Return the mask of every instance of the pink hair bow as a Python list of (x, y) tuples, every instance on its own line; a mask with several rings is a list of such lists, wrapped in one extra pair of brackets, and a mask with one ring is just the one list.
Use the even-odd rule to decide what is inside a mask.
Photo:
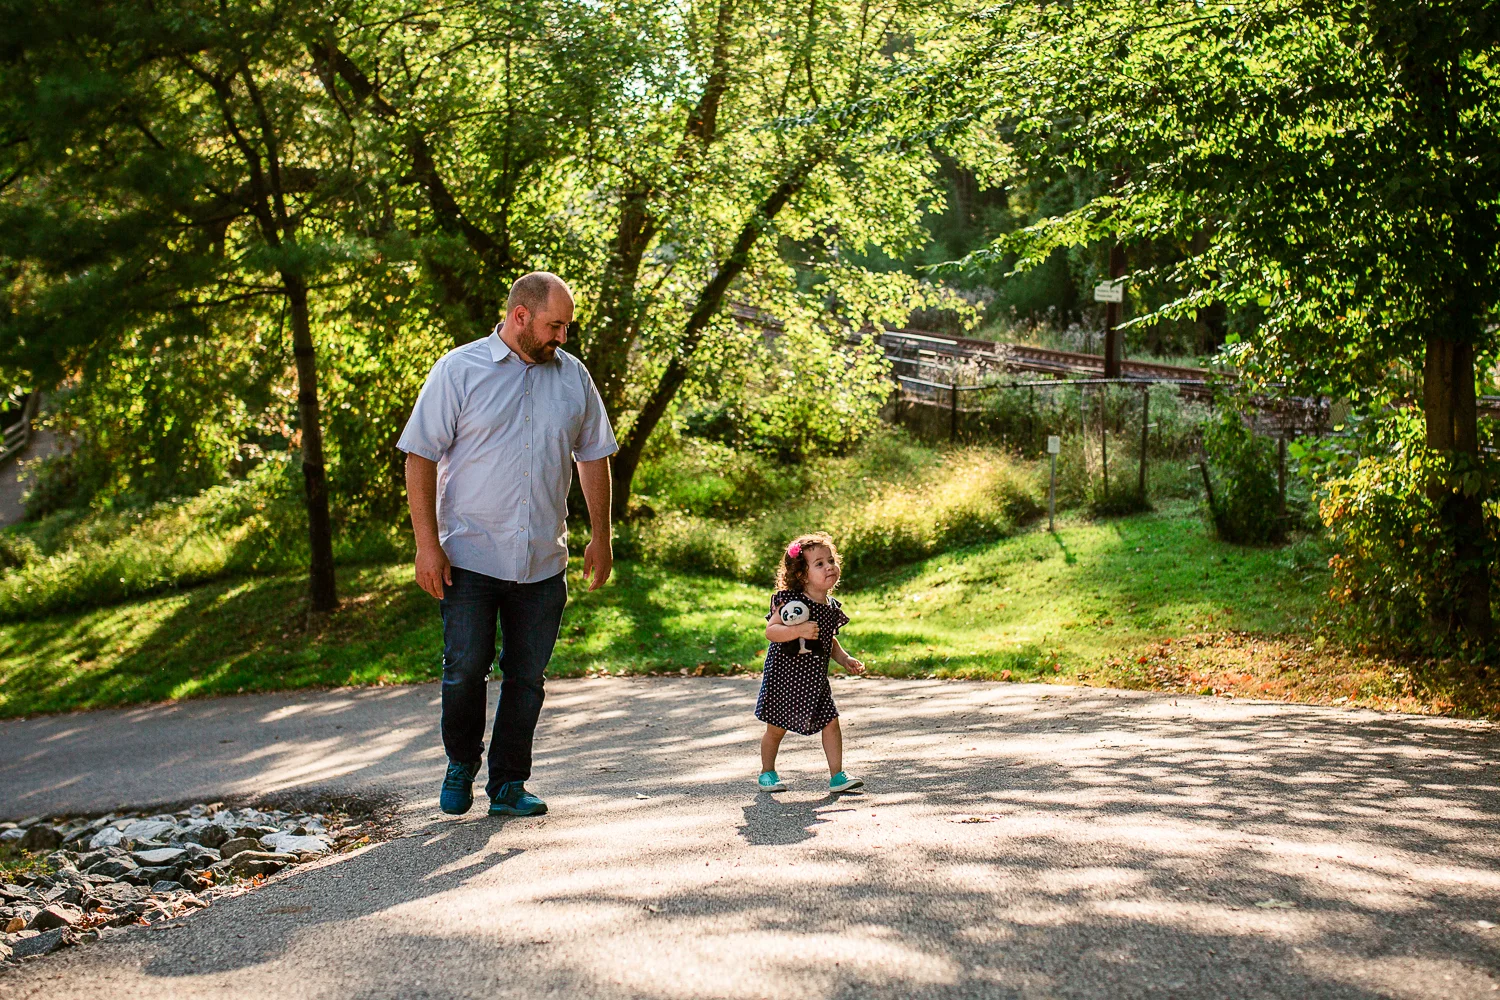
[(787, 553), (788, 557), (795, 559), (800, 556), (802, 548), (800, 544), (794, 541), (787, 549)]

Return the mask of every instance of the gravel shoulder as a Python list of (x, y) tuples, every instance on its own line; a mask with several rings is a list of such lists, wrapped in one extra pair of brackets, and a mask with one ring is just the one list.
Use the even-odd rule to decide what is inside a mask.
[(787, 740), (781, 769), (792, 789), (775, 797), (754, 790), (754, 678), (563, 681), (550, 684), (533, 786), (553, 807), (540, 819), (444, 818), (434, 809), (441, 764), (435, 686), (255, 696), (0, 723), (0, 812), (7, 818), (277, 792), (394, 794), (402, 800), (398, 837), (278, 875), (272, 885), (183, 918), (128, 930), (0, 975), (0, 995), (23, 997), (831, 997), (1473, 997), (1500, 991), (1499, 733), (1490, 723), (1056, 686), (836, 680), (852, 771), (870, 782), (867, 795), (829, 798), (816, 740)]

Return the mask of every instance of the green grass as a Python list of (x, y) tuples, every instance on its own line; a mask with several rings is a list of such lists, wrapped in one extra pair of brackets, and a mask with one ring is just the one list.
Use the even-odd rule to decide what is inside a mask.
[[(1127, 683), (1150, 683), (1110, 664), (1167, 637), (1233, 629), (1272, 635), (1306, 630), (1325, 579), (1320, 554), (1308, 543), (1281, 549), (1243, 549), (1214, 541), (1190, 504), (1177, 503), (1151, 514), (1110, 521), (1063, 520), (1056, 536), (1035, 528), (1010, 538), (949, 552), (902, 568), (846, 575), (843, 598), (853, 618), (843, 644), (878, 674), (1015, 679), (1091, 677)], [(216, 694), (317, 686), (405, 683), (436, 679), (440, 671), (440, 632), (436, 604), (412, 584), (409, 563), (345, 568), (340, 577), (345, 606), (332, 616), (308, 616), (303, 599), (304, 578), (294, 574), (221, 581), (108, 608), (0, 625), (0, 717)], [(759, 669), (768, 588), (621, 560), (609, 587), (583, 594), (575, 561), (570, 578), (573, 594), (550, 673), (716, 673)]]
[(56, 869), (43, 856), (23, 849), (13, 843), (0, 843), (0, 882), (13, 883), (20, 877), (26, 875), (41, 875), (50, 874)]

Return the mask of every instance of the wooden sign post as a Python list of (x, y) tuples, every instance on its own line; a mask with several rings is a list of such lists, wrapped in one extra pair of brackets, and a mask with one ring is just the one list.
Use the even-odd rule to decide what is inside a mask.
[(1055, 486), (1057, 457), (1060, 451), (1060, 437), (1055, 435), (1049, 435), (1047, 441), (1047, 451), (1049, 455), (1050, 465), (1049, 494), (1049, 532), (1055, 531)]

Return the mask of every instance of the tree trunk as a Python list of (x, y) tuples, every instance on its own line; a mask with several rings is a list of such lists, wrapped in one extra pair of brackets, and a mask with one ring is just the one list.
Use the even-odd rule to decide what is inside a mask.
[(623, 193), (620, 218), (611, 258), (607, 265), (598, 300), (598, 310), (588, 341), (585, 364), (599, 389), (608, 414), (615, 419), (624, 399), (629, 352), (634, 341), (638, 318), (635, 292), (644, 254), (656, 232), (656, 221), (649, 212), (650, 191), (636, 190)]
[(799, 164), (771, 193), (742, 228), (731, 252), (720, 264), (713, 278), (700, 294), (695, 309), (688, 319), (678, 346), (650, 397), (642, 407), (613, 462), (614, 482), (613, 511), (617, 521), (627, 514), (631, 484), (646, 443), (679, 388), (687, 378), (692, 357), (710, 320), (720, 307), (729, 286), (747, 264), (750, 251), (768, 226), (796, 192), (800, 190), (816, 163), (816, 159), (808, 159)]
[[(616, 419), (625, 399), (629, 355), (639, 334), (641, 314), (646, 305), (637, 299), (636, 290), (644, 255), (659, 229), (660, 221), (652, 212), (652, 200), (659, 195), (659, 177), (622, 191), (618, 228), (599, 294), (592, 329), (582, 331), (585, 364), (599, 389), (609, 417)], [(720, 0), (711, 59), (711, 71), (697, 105), (688, 118), (673, 160), (677, 167), (695, 163), (678, 182), (693, 185), (701, 172), (701, 153), (715, 141), (718, 110), (728, 87), (729, 46), (735, 0)]]
[(318, 396), (316, 360), (310, 325), (307, 285), (300, 276), (283, 273), (282, 278), (289, 306), (298, 383), (298, 406), (310, 552), (310, 597), (313, 611), (332, 611), (338, 605), (332, 547), (332, 534)]
[[(1122, 351), (1120, 342), (1121, 334), (1118, 328), (1123, 310), (1123, 303), (1109, 302), (1106, 307), (1106, 329), (1104, 351), (1104, 378), (1120, 379), (1120, 366)], [(1110, 279), (1115, 282), (1124, 275), (1126, 269), (1125, 252), (1123, 245), (1117, 242), (1110, 247), (1109, 264)]]
[[(1447, 633), (1457, 631), (1467, 640), (1486, 643), (1493, 634), (1488, 553), (1482, 496), (1457, 490), (1450, 477), (1432, 476), (1427, 493), (1438, 509), (1441, 526), (1452, 545), (1455, 568), (1452, 594), (1433, 594), (1434, 624)], [(1423, 374), (1427, 444), (1466, 469), (1478, 466), (1477, 401), (1475, 390), (1474, 350), (1472, 344), (1436, 335), (1428, 336)]]

